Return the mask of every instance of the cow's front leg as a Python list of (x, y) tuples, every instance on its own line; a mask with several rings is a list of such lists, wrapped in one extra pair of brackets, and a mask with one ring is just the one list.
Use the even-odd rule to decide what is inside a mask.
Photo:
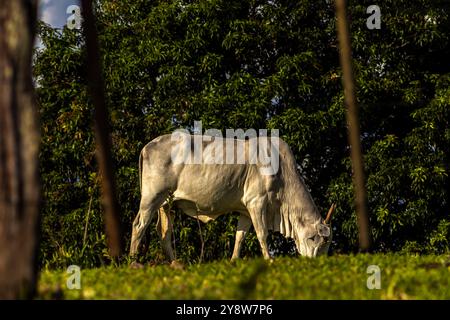
[(250, 217), (244, 214), (241, 214), (239, 218), (237, 227), (235, 243), (233, 253), (231, 259), (232, 260), (234, 260), (240, 257), (240, 253), (243, 241), (244, 241), (246, 233), (247, 233), (252, 223)]
[(268, 248), (267, 242), (268, 232), (266, 220), (266, 209), (265, 205), (254, 207), (249, 209), (250, 214), (253, 225), (259, 241), (264, 259), (271, 259)]

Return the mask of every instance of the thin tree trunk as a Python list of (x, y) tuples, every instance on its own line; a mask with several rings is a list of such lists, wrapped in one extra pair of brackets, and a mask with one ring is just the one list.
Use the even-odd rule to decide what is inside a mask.
[(355, 84), (352, 67), (352, 60), (349, 27), (347, 21), (346, 4), (346, 0), (336, 0), (337, 28), (340, 51), (340, 61), (343, 72), (343, 81), (345, 101), (347, 108), (348, 136), (351, 152), (351, 158), (353, 170), (353, 178), (355, 197), (355, 203), (359, 233), (359, 244), (361, 252), (370, 250), (371, 241), (368, 217), (367, 208), (367, 194), (365, 185), (364, 170), (360, 137), (360, 128), (358, 112), (358, 108), (355, 91)]
[(85, 247), (87, 239), (88, 227), (89, 223), (89, 219), (91, 210), (91, 206), (93, 198), (93, 196), (92, 194), (89, 201), (88, 210), (86, 216), (85, 226), (83, 240), (83, 248)]
[(109, 122), (107, 109), (105, 103), (105, 97), (99, 49), (97, 33), (91, 0), (82, 0), (82, 13), (84, 20), (84, 27), (87, 51), (88, 79), (88, 84), (95, 109), (95, 133), (97, 148), (97, 156), (100, 169), (102, 185), (102, 202), (104, 210), (104, 217), (107, 240), (110, 254), (114, 259), (121, 255), (123, 248), (123, 241), (119, 210), (119, 206), (116, 194), (116, 187), (111, 152), (111, 139), (109, 133)]
[(0, 0), (0, 299), (30, 298), (34, 295), (36, 284), (37, 267), (36, 262), (38, 239), (38, 224), (40, 204), (40, 188), (38, 162), (38, 157), (40, 138), (37, 109), (32, 81), (31, 65), (36, 21), (37, 1), (29, 0)]
[(199, 230), (200, 239), (201, 241), (201, 250), (200, 254), (199, 263), (200, 265), (203, 261), (204, 251), (204, 244), (205, 244), (204, 240), (201, 226), (200, 221), (198, 218), (198, 212), (197, 210), (197, 214), (196, 218)]

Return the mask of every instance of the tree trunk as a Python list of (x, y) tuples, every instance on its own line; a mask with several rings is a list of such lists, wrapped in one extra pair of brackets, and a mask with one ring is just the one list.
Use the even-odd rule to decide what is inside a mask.
[(97, 157), (99, 164), (102, 188), (102, 201), (104, 212), (105, 227), (110, 256), (113, 258), (119, 258), (123, 251), (123, 245), (122, 228), (120, 218), (120, 210), (117, 198), (117, 193), (111, 152), (112, 146), (110, 134), (108, 114), (105, 97), (99, 46), (94, 14), (93, 13), (92, 0), (81, 0), (82, 8), (82, 13), (84, 20), (84, 32), (86, 40), (88, 73), (88, 86), (95, 110), (95, 133), (97, 149)]
[(353, 171), (353, 179), (355, 199), (355, 204), (359, 234), (359, 247), (362, 252), (366, 252), (370, 250), (371, 242), (371, 236), (368, 216), (367, 203), (367, 193), (365, 183), (363, 158), (360, 137), (360, 130), (359, 115), (355, 89), (355, 82), (353, 72), (351, 48), (349, 27), (347, 21), (346, 0), (336, 0), (337, 29), (340, 51), (340, 59), (343, 75), (343, 82), (345, 103), (347, 108), (346, 114), (348, 126), (348, 140), (350, 145), (351, 159)]
[(37, 0), (0, 0), (0, 299), (31, 298), (35, 292), (37, 268), (36, 262), (38, 239), (38, 221), (40, 205), (40, 190), (38, 160), (40, 137), (36, 105), (32, 80), (31, 66), (36, 18)]

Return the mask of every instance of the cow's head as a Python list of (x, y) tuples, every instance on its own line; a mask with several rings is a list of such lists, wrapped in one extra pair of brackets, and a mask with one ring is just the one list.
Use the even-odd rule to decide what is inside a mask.
[(330, 208), (325, 219), (320, 219), (314, 223), (302, 226), (304, 227), (297, 231), (296, 246), (299, 253), (303, 256), (314, 257), (322, 255), (327, 254), (332, 239), (331, 216), (336, 206), (334, 203)]

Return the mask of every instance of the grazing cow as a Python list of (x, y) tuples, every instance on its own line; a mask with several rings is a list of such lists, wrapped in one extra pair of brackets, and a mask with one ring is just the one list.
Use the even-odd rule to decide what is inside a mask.
[[(327, 253), (331, 239), (330, 217), (335, 205), (330, 208), (327, 217), (323, 219), (296, 168), (296, 162), (290, 147), (279, 137), (254, 137), (247, 140), (217, 137), (210, 137), (200, 142), (204, 152), (195, 162), (195, 135), (179, 134), (176, 139), (171, 135), (163, 135), (148, 143), (141, 151), (139, 162), (141, 193), (140, 209), (133, 223), (130, 256), (136, 255), (147, 227), (154, 216), (159, 212), (158, 227), (161, 237), (163, 249), (170, 260), (175, 260), (171, 240), (171, 220), (169, 202), (188, 215), (206, 223), (223, 214), (234, 212), (240, 213), (232, 259), (238, 258), (243, 240), (251, 225), (253, 224), (265, 259), (270, 259), (266, 238), (269, 230), (278, 231), (287, 238), (293, 238), (299, 253), (304, 256), (313, 257)], [(251, 147), (259, 144), (264, 140), (272, 157), (276, 154), (278, 163), (271, 174), (267, 174), (267, 163), (256, 157), (252, 157)], [(238, 159), (243, 151), (246, 155), (233, 163), (222, 163), (213, 159), (229, 159), (230, 153)], [(183, 153), (181, 158), (188, 161), (179, 161), (180, 152)]]

